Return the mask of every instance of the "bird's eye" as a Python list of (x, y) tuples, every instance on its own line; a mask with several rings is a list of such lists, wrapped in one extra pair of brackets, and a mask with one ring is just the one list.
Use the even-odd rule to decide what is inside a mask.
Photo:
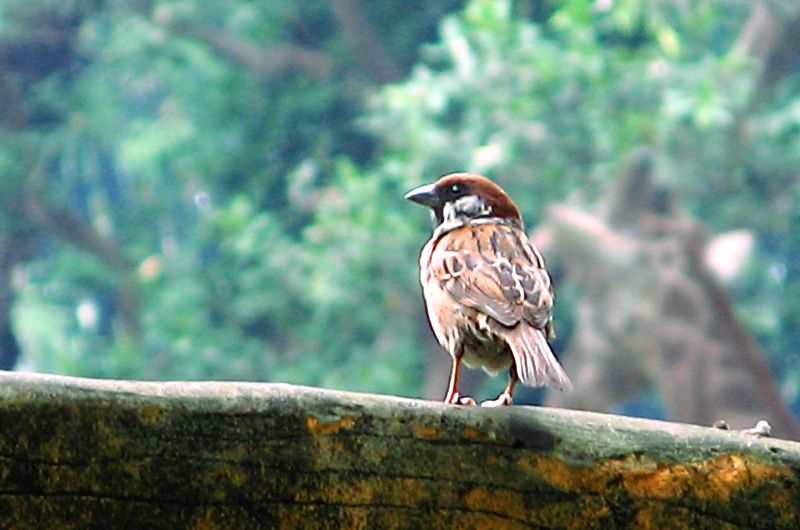
[(450, 188), (450, 193), (453, 195), (457, 195), (461, 193), (462, 191), (462, 186), (459, 184), (452, 184)]

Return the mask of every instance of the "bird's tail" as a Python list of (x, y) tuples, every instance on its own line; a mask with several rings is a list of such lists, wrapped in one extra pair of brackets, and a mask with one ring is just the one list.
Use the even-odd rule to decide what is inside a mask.
[(553, 386), (561, 390), (568, 391), (572, 390), (572, 385), (569, 378), (552, 351), (542, 330), (524, 326), (520, 326), (506, 337), (513, 355), (519, 380), (524, 384), (535, 387), (546, 386)]

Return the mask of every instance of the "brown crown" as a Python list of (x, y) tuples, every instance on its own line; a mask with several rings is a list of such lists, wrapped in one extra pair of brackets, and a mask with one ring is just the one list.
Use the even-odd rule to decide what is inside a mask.
[(440, 198), (446, 194), (446, 190), (457, 184), (464, 188), (461, 196), (474, 194), (480, 196), (488, 206), (492, 207), (492, 214), (497, 217), (521, 220), (521, 216), (518, 208), (502, 188), (484, 176), (463, 172), (450, 174), (442, 177), (436, 182), (435, 187)]

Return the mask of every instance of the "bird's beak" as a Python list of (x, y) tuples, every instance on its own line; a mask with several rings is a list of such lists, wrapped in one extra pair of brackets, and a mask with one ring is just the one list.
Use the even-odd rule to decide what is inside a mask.
[(419, 187), (409, 192), (405, 195), (405, 199), (407, 199), (417, 203), (431, 208), (435, 208), (440, 204), (440, 200), (434, 189), (435, 184), (428, 184)]

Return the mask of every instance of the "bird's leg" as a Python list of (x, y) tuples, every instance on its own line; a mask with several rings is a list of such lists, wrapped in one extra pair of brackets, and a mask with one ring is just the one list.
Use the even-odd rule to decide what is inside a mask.
[(516, 367), (513, 363), (509, 373), (509, 382), (505, 390), (494, 400), (488, 400), (481, 403), (481, 406), (488, 407), (509, 406), (513, 404), (512, 393), (518, 379)]
[(447, 393), (445, 397), (444, 402), (448, 404), (473, 405), (476, 404), (475, 400), (469, 397), (463, 397), (458, 394), (458, 384), (461, 361), (462, 355), (455, 355), (453, 359), (452, 369)]

